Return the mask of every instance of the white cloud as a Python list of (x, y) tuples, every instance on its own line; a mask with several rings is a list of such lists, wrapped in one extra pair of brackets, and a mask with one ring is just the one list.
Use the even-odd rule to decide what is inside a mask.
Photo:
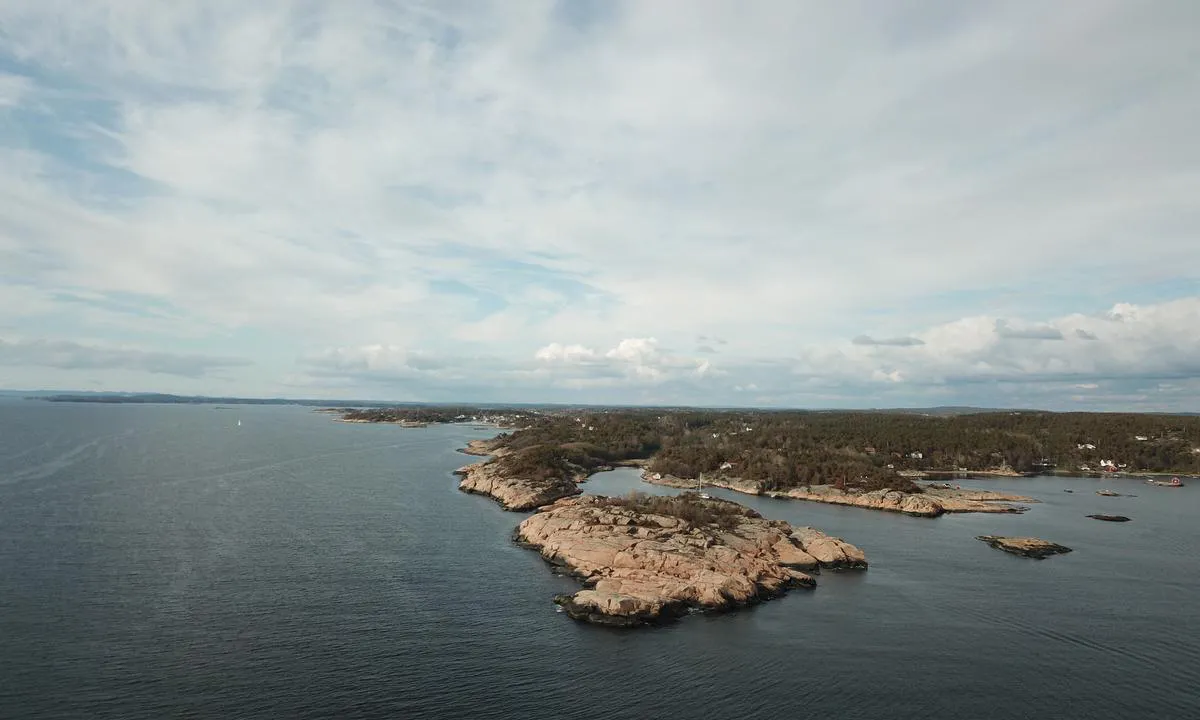
[[(707, 359), (677, 355), (662, 350), (656, 338), (626, 338), (618, 342), (614, 347), (602, 352), (578, 344), (566, 346), (559, 343), (552, 343), (538, 350), (534, 356), (543, 366), (556, 372), (556, 382), (571, 384), (582, 387), (579, 383), (597, 379), (607, 385), (619, 385), (624, 382), (643, 383), (657, 383), (679, 380), (703, 379), (725, 373)], [(600, 377), (588, 379), (584, 375), (594, 373)]]
[(645, 365), (658, 363), (660, 359), (657, 338), (628, 338), (620, 341), (618, 345), (605, 353), (605, 357), (635, 365)]
[(63, 340), (55, 341), (0, 338), (0, 366), (47, 367), (66, 370), (135, 370), (153, 374), (173, 375), (193, 378), (203, 376), (217, 370), (242, 367), (252, 364), (248, 360), (240, 358), (216, 357), (198, 354), (189, 354), (148, 351), (137, 348), (84, 344)]
[(590, 361), (596, 359), (596, 351), (577, 344), (565, 346), (558, 343), (552, 343), (536, 351), (535, 356), (537, 360), (552, 362), (577, 362)]
[[(21, 303), (0, 303), (0, 329), (55, 338), (126, 338), (148, 352), (166, 352), (182, 338), (217, 355), (257, 359), (241, 376), (247, 392), (286, 391), (318, 369), (332, 385), (342, 372), (445, 384), (462, 357), (476, 376), (521, 372), (523, 393), (568, 383), (667, 388), (688, 379), (678, 398), (707, 399), (707, 379), (728, 372), (727, 388), (858, 381), (875, 393), (945, 382), (1086, 375), (1184, 372), (1190, 339), (1167, 334), (1169, 299), (1195, 296), (1200, 152), (1190, 121), (1200, 110), (1188, 57), (1199, 10), (1192, 4), (983, 5), (911, 8), (767, 1), (748, 10), (714, 3), (611, 3), (594, 17), (565, 18), (552, 2), (358, 3), (7, 0), (0, 9), (0, 57), (21, 71), (0, 80), (0, 286), (20, 284)], [(663, 349), (693, 347), (698, 336), (707, 361)], [(1067, 313), (1112, 305), (1112, 319)], [(413, 367), (422, 357), (446, 363), (436, 372)], [(349, 349), (321, 360), (312, 347)]]
[(19, 105), (32, 87), (32, 82), (26, 77), (0, 71), (0, 108), (15, 106)]
[[(905, 348), (847, 346), (843, 359), (845, 371), (853, 373), (857, 367), (865, 375), (886, 370), (877, 366), (880, 362), (900, 367), (905, 378), (934, 382), (957, 380), (1037, 381), (1056, 378), (1087, 377), (1200, 377), (1200, 336), (1193, 329), (1200, 321), (1200, 297), (1142, 306), (1122, 303), (1108, 312), (1091, 315), (1072, 315), (1044, 322), (1031, 323), (981, 317), (952, 322), (916, 333), (924, 345)], [(1051, 342), (1010, 342), (1014, 340), (1055, 340)]]

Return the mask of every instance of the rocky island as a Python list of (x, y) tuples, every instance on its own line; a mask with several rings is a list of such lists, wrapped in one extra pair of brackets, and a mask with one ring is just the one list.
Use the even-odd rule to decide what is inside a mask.
[(1072, 552), (1071, 548), (1041, 539), (1029, 537), (978, 536), (977, 539), (986, 543), (992, 547), (1012, 554), (1035, 559), (1043, 559), (1052, 555)]
[(585, 588), (573, 594), (557, 596), (554, 601), (573, 619), (591, 623), (628, 627), (663, 622), (692, 610), (717, 611), (741, 607), (777, 597), (792, 588), (815, 586), (811, 573), (823, 568), (865, 569), (868, 563), (861, 549), (811, 528), (794, 528), (785, 522), (766, 520), (756, 512), (733, 502), (705, 498), (689, 493), (674, 497), (633, 495), (622, 499), (588, 495), (559, 500), (521, 522), (514, 537), (522, 545), (538, 550), (544, 559), (583, 581)]

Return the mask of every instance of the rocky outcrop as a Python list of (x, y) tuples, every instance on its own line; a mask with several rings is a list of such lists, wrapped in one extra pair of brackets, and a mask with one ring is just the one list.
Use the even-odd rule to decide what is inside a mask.
[(464, 454), (475, 456), (501, 456), (506, 452), (502, 445), (502, 440), (498, 438), (490, 439), (473, 439), (467, 442), (466, 446), (458, 450)]
[(833, 486), (812, 486), (808, 488), (793, 488), (786, 491), (772, 492), (767, 494), (777, 497), (851, 506), (902, 513), (908, 515), (924, 517), (937, 517), (946, 511), (943, 505), (935, 499), (923, 493), (908, 493), (892, 490), (881, 490), (866, 492), (845, 491)]
[(977, 536), (978, 540), (985, 542), (994, 548), (1025, 557), (1040, 559), (1053, 555), (1072, 552), (1071, 548), (1041, 539), (1029, 537)]
[(945, 513), (963, 513), (967, 512), (988, 513), (1023, 513), (1029, 508), (1012, 503), (1034, 503), (1039, 502), (1031, 497), (986, 490), (956, 487), (952, 489), (942, 488), (925, 488), (923, 494), (940, 504)]
[(1098, 520), (1112, 522), (1127, 522), (1131, 520), (1129, 517), (1120, 515), (1104, 514), (1091, 514), (1086, 517)]
[(558, 499), (579, 494), (581, 490), (573, 480), (565, 478), (553, 478), (542, 480), (506, 476), (497, 464), (489, 460), (465, 466), (454, 472), (462, 477), (459, 486), (461, 491), (489, 496), (499, 502), (506, 510), (527, 511), (552, 503)]
[(817, 560), (822, 567), (839, 568), (864, 569), (868, 566), (865, 554), (858, 548), (838, 538), (829, 536), (811, 527), (801, 527), (792, 532), (791, 539), (801, 546), (805, 552)]
[(813, 587), (816, 581), (804, 571), (828, 568), (866, 568), (867, 560), (859, 548), (810, 528), (793, 529), (787, 522), (765, 520), (755, 512), (735, 503), (686, 495), (674, 498), (618, 499), (587, 495), (558, 501), (523, 521), (515, 533), (517, 541), (540, 552), (543, 558), (584, 581), (585, 588), (571, 595), (560, 595), (554, 599), (573, 619), (621, 627), (660, 622), (693, 609), (726, 610), (775, 597), (793, 587)]
[[(922, 493), (911, 493), (885, 489), (866, 492), (842, 489), (831, 485), (816, 485), (793, 488), (783, 491), (764, 491), (756, 482), (733, 478), (705, 478), (704, 486), (718, 487), (748, 494), (842, 505), (895, 512), (922, 517), (936, 517), (946, 513), (1024, 513), (1028, 508), (1010, 503), (1037, 501), (1027, 497), (982, 490), (954, 488), (926, 488)], [(696, 488), (698, 481), (645, 471), (642, 477), (646, 482), (680, 488)]]

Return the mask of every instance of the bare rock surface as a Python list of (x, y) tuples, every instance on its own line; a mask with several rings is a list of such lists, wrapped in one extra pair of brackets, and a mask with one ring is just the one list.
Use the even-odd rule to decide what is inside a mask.
[[(832, 485), (816, 485), (792, 488), (781, 491), (765, 491), (756, 483), (736, 478), (705, 478), (704, 486), (718, 487), (748, 494), (842, 505), (894, 512), (923, 517), (936, 517), (946, 513), (1021, 513), (1029, 508), (1011, 503), (1028, 503), (1037, 501), (1028, 497), (985, 490), (956, 488), (925, 488), (923, 492), (915, 493), (884, 489), (864, 492), (842, 489)], [(680, 488), (696, 488), (699, 481), (645, 471), (642, 478), (649, 483)]]
[(502, 456), (507, 452), (502, 446), (502, 441), (498, 438), (490, 439), (473, 439), (468, 441), (465, 447), (459, 450), (464, 454), (476, 456)]
[(585, 587), (572, 595), (560, 595), (554, 599), (570, 616), (580, 621), (619, 626), (633, 626), (659, 622), (692, 610), (726, 610), (770, 599), (796, 587), (813, 587), (816, 581), (803, 570), (867, 567), (866, 557), (857, 547), (809, 527), (794, 529), (787, 522), (766, 520), (756, 512), (735, 503), (687, 494), (677, 497), (643, 496), (616, 498), (589, 495), (559, 500), (523, 521), (515, 532), (516, 540), (583, 581)]
[(454, 472), (462, 477), (459, 488), (465, 492), (486, 495), (498, 501), (505, 509), (515, 511), (527, 511), (552, 503), (561, 498), (579, 494), (581, 490), (573, 480), (565, 478), (554, 478), (540, 479), (512, 477), (503, 472), (498, 464), (490, 460), (465, 466)]

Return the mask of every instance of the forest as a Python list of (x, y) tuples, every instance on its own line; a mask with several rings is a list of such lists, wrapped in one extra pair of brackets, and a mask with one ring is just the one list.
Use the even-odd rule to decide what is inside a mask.
[[(509, 452), (503, 459), (507, 471), (541, 477), (580, 475), (623, 461), (644, 460), (650, 471), (686, 478), (726, 476), (756, 482), (764, 491), (833, 483), (845, 488), (919, 490), (909, 477), (915, 471), (1047, 473), (1101, 472), (1106, 471), (1200, 474), (1200, 417), (1167, 415), (1025, 412), (988, 412), (939, 416), (910, 412), (830, 411), (719, 411), (676, 409), (540, 409), (509, 412), (511, 431), (501, 435), (498, 442)], [(462, 422), (462, 416), (498, 415), (504, 411), (463, 408), (405, 408), (395, 412), (407, 419), (429, 422)], [(369, 410), (366, 416), (398, 417), (390, 411)]]

